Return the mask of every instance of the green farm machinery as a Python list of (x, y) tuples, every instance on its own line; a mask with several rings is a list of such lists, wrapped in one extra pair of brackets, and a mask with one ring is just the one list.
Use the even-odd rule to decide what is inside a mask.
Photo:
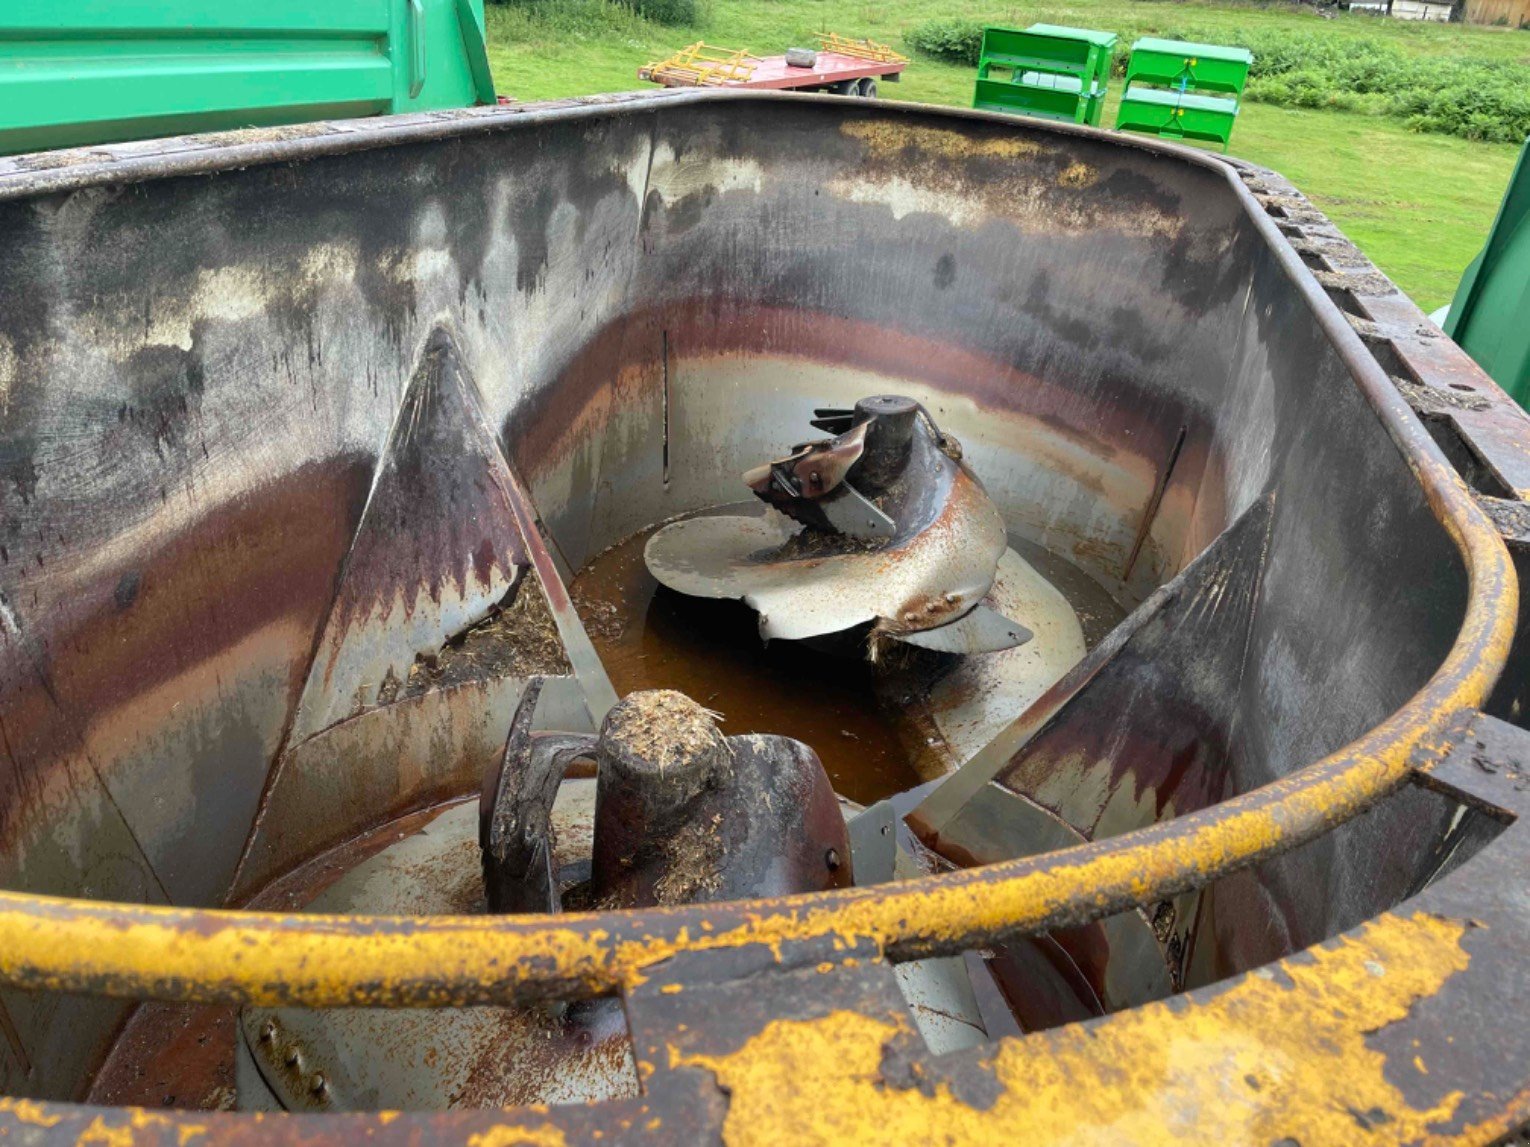
[(1038, 23), (1025, 30), (991, 27), (984, 31), (973, 104), (975, 108), (1031, 115), (1098, 127), (1104, 104), (1112, 51), (1118, 39), (1113, 33)]
[(1521, 406), (1530, 406), (1530, 309), (1530, 141), (1526, 142), (1484, 249), (1465, 271), (1442, 326)]
[(1117, 130), (1145, 132), (1169, 138), (1221, 144), (1225, 152), (1253, 57), (1245, 48), (1145, 38), (1134, 43), (1125, 79), (1125, 87), (1116, 122)]
[[(984, 30), (973, 102), (974, 108), (1099, 126), (1106, 98), (1112, 54), (1118, 39), (1115, 33), (1037, 23), (1024, 30), (990, 26)], [(1174, 140), (1220, 144), (1225, 153), (1253, 57), (1246, 48), (1146, 38), (1134, 43), (1126, 69), (1125, 86), (1115, 125), (1118, 130), (1146, 133)]]
[(89, 0), (61, 5), (48, 0), (8, 0), (0, 9), (0, 154), (163, 136), (496, 103), (484, 39), (483, 0), (265, 0), (253, 6), (209, 0)]

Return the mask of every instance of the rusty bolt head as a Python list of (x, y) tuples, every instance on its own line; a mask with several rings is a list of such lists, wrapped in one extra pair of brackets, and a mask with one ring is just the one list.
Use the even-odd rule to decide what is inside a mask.
[(841, 865), (841, 860), (837, 849), (831, 847), (827, 850), (825, 858), (827, 867), (831, 871), (836, 871)]
[(274, 1021), (268, 1020), (263, 1025), (259, 1034), (259, 1039), (263, 1042), (269, 1043), (273, 1041), (277, 1033), (277, 1029)]
[(311, 1090), (314, 1095), (322, 1097), (328, 1093), (328, 1083), (325, 1077), (322, 1073), (315, 1073), (311, 1082)]
[(295, 1068), (300, 1068), (302, 1060), (301, 1052), (298, 1048), (294, 1047), (288, 1050), (285, 1057), (285, 1062), (288, 1067)]

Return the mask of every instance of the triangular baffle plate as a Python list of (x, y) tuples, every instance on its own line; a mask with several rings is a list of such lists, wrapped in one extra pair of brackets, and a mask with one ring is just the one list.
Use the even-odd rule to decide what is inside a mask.
[[(1255, 503), (1172, 581), (1155, 592), (1030, 709), (931, 794), (909, 817), (925, 842), (938, 851), (958, 842), (957, 824), (970, 801), (987, 799), (994, 785), (1025, 797), (1088, 840), (1111, 836), (1215, 804), (1225, 794), (1243, 706), (1243, 674), (1272, 522), (1272, 504), (1268, 497)], [(1033, 852), (1019, 840), (961, 839), (962, 854), (985, 863)]]
[(345, 565), (343, 576), (301, 698), (289, 743), (295, 744), (343, 719), (388, 700), (406, 680), (418, 654), (436, 652), (447, 638), (484, 617), (515, 585), (529, 563), (511, 504), (511, 480), (506, 462), (482, 410), (477, 389), (450, 334), (438, 327), (431, 335), (408, 386)]
[[(990, 863), (1120, 834), (1213, 805), (1237, 787), (1241, 719), (1259, 701), (1245, 695), (1244, 675), (1274, 517), (1271, 497), (1255, 502), (1179, 575), (1155, 592), (1062, 680), (911, 812), (908, 823), (928, 847), (963, 865)], [(1180, 984), (1193, 935), (1199, 891), (1159, 903), (1152, 913), (1125, 913), (1082, 928), (1052, 934), (1107, 1008), (1135, 1006)]]

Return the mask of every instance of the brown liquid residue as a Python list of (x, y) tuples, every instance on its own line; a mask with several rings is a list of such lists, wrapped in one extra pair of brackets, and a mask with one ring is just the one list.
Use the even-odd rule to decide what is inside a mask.
[(659, 587), (643, 562), (643, 548), (656, 527), (640, 532), (602, 553), (577, 574), (570, 585), (571, 596), (619, 696), (640, 689), (676, 689), (721, 715), (724, 734), (771, 733), (793, 737), (814, 748), (838, 793), (865, 805), (920, 783), (893, 722), (879, 706), (873, 668), (863, 660), (828, 654), (788, 640), (762, 644), (754, 611), (741, 602), (689, 598)]

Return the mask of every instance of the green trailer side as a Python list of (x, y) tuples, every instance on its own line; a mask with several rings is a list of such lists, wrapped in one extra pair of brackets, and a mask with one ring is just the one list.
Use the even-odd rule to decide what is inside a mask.
[(1456, 292), (1444, 324), (1445, 331), (1522, 406), (1530, 409), (1530, 140), (1527, 140), (1484, 249), (1467, 269)]
[(5, 0), (0, 5), (0, 154), (167, 135), (493, 103), (495, 98), (484, 43), (483, 0), (267, 0), (249, 4), (209, 0)]

